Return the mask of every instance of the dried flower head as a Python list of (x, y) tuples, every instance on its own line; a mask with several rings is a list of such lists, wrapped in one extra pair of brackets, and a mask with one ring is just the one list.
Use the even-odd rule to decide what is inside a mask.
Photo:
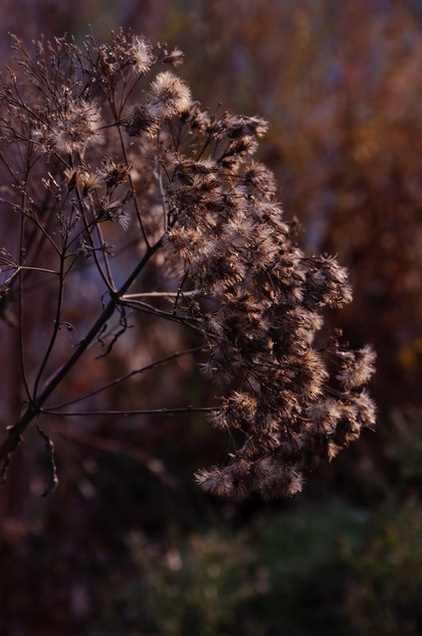
[(133, 69), (138, 75), (143, 75), (149, 71), (156, 60), (150, 44), (143, 36), (134, 36), (132, 39), (131, 46), (128, 53), (132, 56), (133, 62)]
[(132, 137), (138, 136), (142, 134), (149, 137), (152, 137), (158, 133), (159, 129), (159, 119), (146, 105), (136, 104), (132, 109), (125, 122), (125, 126), (127, 134)]
[(73, 191), (76, 187), (80, 187), (82, 192), (82, 196), (86, 196), (88, 193), (93, 191), (100, 186), (100, 180), (97, 173), (93, 173), (87, 168), (86, 168), (82, 165), (74, 168), (68, 168), (64, 171), (64, 175), (69, 191)]
[(98, 170), (98, 175), (104, 182), (108, 188), (114, 188), (118, 185), (125, 182), (130, 174), (131, 166), (124, 162), (117, 162), (106, 156)]
[(150, 113), (159, 117), (167, 118), (179, 115), (188, 111), (191, 105), (191, 95), (190, 90), (186, 84), (179, 78), (169, 71), (165, 71), (158, 74), (152, 82), (148, 107)]
[(182, 64), (184, 59), (184, 54), (181, 50), (176, 47), (169, 54), (167, 51), (163, 51), (163, 55), (162, 62), (176, 67)]
[(62, 93), (62, 98), (56, 111), (51, 113), (49, 122), (47, 128), (47, 138), (50, 145), (60, 153), (70, 154), (79, 153), (83, 154), (86, 148), (94, 144), (101, 144), (103, 140), (103, 134), (101, 130), (102, 120), (99, 106), (93, 101), (89, 101), (82, 99), (78, 99), (65, 87)]

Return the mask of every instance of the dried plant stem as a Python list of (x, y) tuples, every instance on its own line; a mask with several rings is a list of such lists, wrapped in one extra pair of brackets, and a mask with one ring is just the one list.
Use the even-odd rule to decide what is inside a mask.
[(167, 407), (152, 409), (118, 410), (110, 410), (66, 411), (57, 410), (48, 408), (39, 410), (41, 414), (47, 415), (72, 417), (83, 416), (101, 416), (106, 415), (113, 416), (126, 417), (142, 415), (155, 415), (189, 413), (203, 413), (210, 414), (216, 412), (218, 408), (208, 407), (196, 407), (189, 405), (181, 407)]
[[(192, 355), (201, 351), (206, 351), (208, 347), (198, 346), (178, 352), (157, 360), (138, 369), (135, 369), (126, 374), (115, 379), (108, 383), (101, 386), (101, 387), (72, 400), (67, 401), (60, 404), (53, 405), (46, 410), (44, 408), (44, 412), (51, 413), (88, 399), (118, 385), (135, 376), (139, 375), (156, 368), (164, 365), (183, 356)], [(135, 414), (132, 409), (128, 414)]]

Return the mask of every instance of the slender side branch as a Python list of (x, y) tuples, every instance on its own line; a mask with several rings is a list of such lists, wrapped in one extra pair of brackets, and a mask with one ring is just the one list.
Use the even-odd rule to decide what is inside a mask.
[(138, 369), (133, 370), (92, 391), (72, 400), (60, 404), (54, 405), (48, 410), (49, 412), (58, 410), (83, 401), (116, 386), (129, 379), (135, 376), (156, 368), (183, 356), (206, 350), (209, 347), (202, 346), (198, 346), (180, 352), (176, 352), (170, 355), (155, 361)]
[(35, 400), (37, 395), (39, 385), (44, 371), (54, 347), (60, 328), (63, 304), (64, 287), (65, 277), (64, 273), (65, 257), (65, 249), (60, 258), (59, 283), (57, 297), (56, 313), (53, 327), (50, 339), (34, 383), (33, 395)]
[(178, 316), (173, 313), (166, 312), (146, 303), (139, 301), (122, 299), (122, 302), (127, 306), (147, 314), (154, 315), (161, 318), (181, 324), (188, 327), (201, 334), (203, 334), (203, 330), (199, 327), (195, 325), (190, 321), (183, 317)]
[(77, 411), (65, 411), (55, 410), (47, 408), (40, 411), (43, 415), (65, 416), (67, 417), (82, 416), (103, 416), (105, 415), (125, 417), (143, 415), (151, 415), (174, 414), (191, 412), (212, 413), (217, 411), (218, 407), (194, 407), (189, 405), (184, 407), (167, 407), (152, 409), (123, 410), (99, 410)]

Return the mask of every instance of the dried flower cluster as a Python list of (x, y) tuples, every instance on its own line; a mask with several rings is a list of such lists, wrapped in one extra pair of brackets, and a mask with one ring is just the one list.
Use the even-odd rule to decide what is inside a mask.
[[(183, 270), (194, 283), (198, 295), (189, 298), (188, 310), (197, 320), (209, 346), (209, 359), (202, 366), (204, 373), (221, 386), (224, 397), (210, 419), (216, 429), (235, 432), (239, 447), (229, 455), (226, 465), (197, 472), (197, 482), (210, 492), (242, 498), (255, 490), (267, 498), (301, 491), (304, 476), (320, 461), (330, 460), (343, 448), (358, 437), (363, 426), (375, 426), (375, 407), (364, 388), (374, 370), (374, 352), (367, 346), (355, 352), (343, 348), (334, 337), (326, 343), (318, 343), (317, 336), (323, 325), (322, 311), (325, 306), (340, 307), (352, 300), (346, 272), (334, 259), (325, 256), (307, 257), (292, 241), (277, 200), (273, 175), (251, 157), (251, 149), (265, 128), (262, 120), (225, 116), (216, 123), (209, 121), (205, 129), (214, 139), (227, 141), (214, 156), (195, 161), (187, 157), (181, 158), (169, 189), (172, 213), (177, 220), (167, 234), (176, 261), (182, 257)], [(203, 312), (203, 298), (213, 299), (207, 312)]]
[[(206, 378), (212, 378), (219, 390), (216, 404), (208, 410), (214, 428), (232, 433), (234, 447), (223, 466), (198, 471), (196, 478), (201, 487), (213, 493), (240, 498), (256, 491), (266, 498), (300, 492), (305, 476), (320, 461), (330, 460), (360, 434), (361, 427), (374, 427), (376, 408), (364, 388), (374, 370), (374, 354), (370, 346), (354, 352), (340, 344), (337, 337), (321, 338), (324, 307), (341, 307), (352, 300), (346, 271), (328, 256), (307, 256), (294, 242), (277, 199), (277, 186), (271, 172), (255, 158), (255, 151), (268, 126), (262, 118), (209, 112), (192, 99), (188, 85), (171, 71), (158, 69), (161, 64), (179, 65), (183, 57), (180, 51), (153, 46), (143, 38), (118, 32), (110, 44), (98, 45), (90, 36), (81, 47), (65, 39), (39, 44), (34, 59), (17, 40), (18, 70), (8, 69), (0, 84), (2, 143), (1, 157), (13, 184), (2, 204), (11, 207), (49, 245), (51, 261), (45, 275), (57, 274), (58, 290), (57, 316), (48, 346), (33, 379), (24, 378), (28, 405), (0, 448), (3, 474), (25, 428), (36, 418), (66, 410), (50, 406), (50, 397), (92, 342), (103, 334), (112, 315), (120, 315), (120, 332), (112, 337), (109, 350), (127, 329), (126, 312), (136, 310), (189, 327), (202, 337), (207, 358), (199, 363)], [(63, 299), (72, 273), (85, 258), (93, 258), (105, 291), (98, 319), (63, 363), (51, 371), (60, 324), (65, 314)], [(15, 259), (4, 249), (3, 296), (41, 267), (31, 251), (28, 232), (22, 230), (22, 243)], [(120, 263), (118, 271), (102, 230), (104, 223), (117, 224), (115, 241), (119, 241), (119, 226), (129, 231), (138, 248), (136, 259), (122, 275)], [(164, 289), (150, 288), (129, 294), (134, 284), (142, 284), (142, 273), (147, 265), (155, 265)], [(167, 299), (168, 311), (153, 303), (156, 298)]]

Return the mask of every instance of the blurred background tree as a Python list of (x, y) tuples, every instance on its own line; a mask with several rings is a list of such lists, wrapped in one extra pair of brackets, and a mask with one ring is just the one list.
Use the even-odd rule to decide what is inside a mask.
[[(271, 129), (261, 151), (263, 160), (277, 173), (285, 214), (301, 224), (300, 239), (308, 251), (336, 253), (349, 272), (354, 288), (354, 303), (333, 319), (354, 347), (372, 341), (378, 354), (378, 368), (372, 391), (379, 405), (378, 429), (340, 456), (336, 463), (318, 471), (306, 493), (294, 501), (265, 506), (254, 500), (242, 505), (222, 504), (198, 494), (190, 479), (199, 457), (213, 461), (220, 448), (202, 419), (165, 420), (118, 440), (109, 421), (99, 422), (88, 433), (56, 438), (62, 480), (59, 490), (46, 501), (37, 499), (43, 476), (42, 454), (16, 463), (0, 493), (0, 612), (4, 634), (188, 634), (319, 634), (418, 634), (422, 628), (418, 597), (422, 555), (417, 547), (422, 531), (420, 492), (422, 323), (421, 127), (422, 6), (418, 0), (212, 0), (147, 0), (63, 2), (20, 0), (1, 0), (0, 52), (5, 61), (10, 54), (8, 31), (26, 39), (70, 33), (81, 39), (90, 27), (98, 40), (110, 38), (110, 30), (122, 26), (185, 50), (186, 61), (179, 71), (205, 105), (267, 117)], [(1, 326), (1, 345), (9, 365), (1, 366), (1, 421), (4, 425), (19, 397), (14, 394), (14, 333), (6, 314)], [(169, 393), (198, 390), (194, 376), (185, 390), (174, 386)], [(89, 371), (77, 380), (89, 387)], [(10, 231), (1, 218), (1, 232)]]

